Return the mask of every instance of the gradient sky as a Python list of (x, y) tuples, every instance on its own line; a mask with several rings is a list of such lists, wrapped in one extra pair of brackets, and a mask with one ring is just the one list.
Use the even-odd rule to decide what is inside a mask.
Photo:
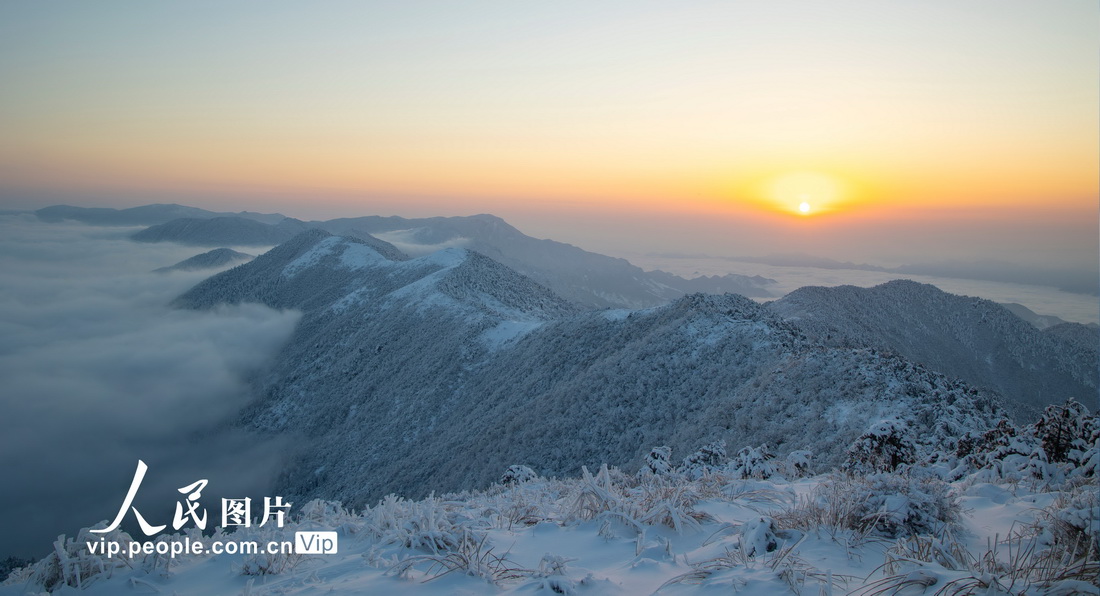
[(729, 255), (800, 251), (822, 256), (884, 263), (951, 258), (1053, 263), (1095, 271), (1098, 258), (1097, 213), (1100, 172), (1100, 11), (1095, 1), (768, 1), (750, 2), (203, 2), (0, 2), (0, 202), (9, 209), (66, 203), (102, 207), (173, 201), (215, 209), (277, 211), (305, 219), (370, 214), (418, 216), (496, 213), (528, 233), (611, 253), (674, 251)]

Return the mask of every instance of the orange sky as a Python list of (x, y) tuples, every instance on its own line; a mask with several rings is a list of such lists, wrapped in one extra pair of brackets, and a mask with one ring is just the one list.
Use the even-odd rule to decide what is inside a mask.
[[(768, 233), (806, 250), (839, 256), (884, 252), (851, 238), (884, 226), (919, 238), (917, 226), (980, 227), (984, 241), (931, 247), (911, 242), (898, 252), (953, 251), (966, 258), (993, 257), (1019, 247), (1021, 225), (1040, 220), (1046, 236), (1027, 239), (1032, 260), (1049, 258), (1053, 246), (1081, 264), (1095, 262), (1100, 143), (1097, 7), (1093, 4), (994, 1), (889, 4), (867, 0), (820, 3), (783, 0), (765, 3), (652, 3), (534, 6), (427, 2), (401, 7), (337, 1), (322, 8), (273, 1), (259, 11), (204, 2), (107, 8), (71, 2), (63, 11), (32, 4), (0, 5), (0, 200), (9, 208), (55, 203), (128, 205), (168, 200), (207, 207), (284, 212), (302, 218), (378, 213), (407, 215), (497, 213), (529, 233), (626, 251), (631, 230), (607, 229), (613, 221), (678, 222), (655, 244), (688, 241), (686, 249), (728, 254), (768, 251)], [(732, 233), (710, 231), (717, 220)]]

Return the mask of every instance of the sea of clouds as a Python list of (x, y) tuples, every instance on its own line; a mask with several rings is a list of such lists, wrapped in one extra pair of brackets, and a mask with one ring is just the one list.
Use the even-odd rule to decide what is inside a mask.
[[(244, 433), (233, 425), (243, 404), (250, 399), (249, 383), (290, 336), (301, 314), (251, 304), (202, 312), (171, 309), (169, 302), (211, 272), (152, 273), (153, 269), (176, 263), (202, 250), (174, 245), (133, 243), (125, 237), (134, 229), (39, 223), (32, 215), (2, 215), (0, 223), (0, 471), (0, 555), (42, 556), (59, 533), (74, 534), (80, 528), (116, 516), (140, 458), (150, 466), (136, 504), (151, 524), (168, 524), (176, 501), (184, 497), (175, 490), (202, 478), (211, 481), (202, 498), (212, 519), (220, 514), (220, 496), (264, 496), (278, 472), (286, 446)], [(133, 515), (127, 515), (127, 527), (133, 529)]]

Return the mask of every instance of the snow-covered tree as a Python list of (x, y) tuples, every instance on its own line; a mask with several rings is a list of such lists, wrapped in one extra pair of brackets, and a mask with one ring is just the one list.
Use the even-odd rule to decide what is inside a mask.
[(916, 450), (915, 441), (908, 424), (903, 420), (896, 418), (888, 418), (875, 423), (848, 448), (845, 468), (855, 473), (893, 472), (901, 465), (914, 463), (916, 459)]
[(666, 475), (672, 472), (674, 468), (671, 462), (671, 448), (667, 446), (658, 446), (652, 448), (645, 458), (645, 467), (652, 473), (656, 475)]
[(530, 467), (523, 465), (510, 465), (501, 477), (500, 484), (510, 486), (525, 483), (536, 479), (537, 475)]
[(679, 470), (691, 478), (698, 478), (711, 473), (723, 467), (727, 460), (726, 451), (726, 444), (724, 440), (718, 440), (705, 445), (684, 459)]
[(742, 449), (734, 456), (727, 469), (732, 477), (744, 479), (750, 478), (767, 479), (778, 473), (779, 467), (775, 461), (775, 456), (768, 450), (768, 446), (765, 444), (758, 447), (746, 447)]

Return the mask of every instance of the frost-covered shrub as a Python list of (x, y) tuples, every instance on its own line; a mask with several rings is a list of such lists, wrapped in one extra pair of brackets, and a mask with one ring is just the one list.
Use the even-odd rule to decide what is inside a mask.
[(811, 466), (813, 454), (810, 450), (797, 450), (789, 453), (784, 462), (784, 470), (786, 475), (790, 478), (798, 478), (807, 477), (812, 475), (812, 470)]
[(687, 482), (679, 477), (648, 476), (638, 486), (627, 493), (623, 509), (630, 518), (645, 524), (663, 525), (680, 532), (699, 529), (701, 521), (708, 519), (706, 514), (695, 510), (694, 506), (700, 499), (695, 483)]
[(1047, 489), (1059, 489), (1067, 479), (1092, 479), (1100, 468), (1100, 428), (1096, 415), (1089, 415), (1085, 407), (1071, 400), (1062, 405), (1049, 406), (1039, 421), (1020, 431), (1003, 419), (992, 429), (982, 432), (972, 432), (959, 439), (956, 445), (957, 467), (947, 476), (954, 480), (970, 474), (973, 480), (987, 482), (1030, 482)]
[(744, 555), (748, 557), (759, 556), (776, 550), (779, 545), (778, 531), (775, 521), (770, 517), (762, 516), (750, 520), (741, 526), (739, 531), (740, 539), (740, 545)]
[(919, 478), (890, 474), (874, 474), (855, 484), (856, 499), (863, 504), (857, 511), (864, 522), (870, 522), (875, 531), (890, 537), (921, 534), (932, 534), (946, 526), (956, 524), (960, 516), (960, 508), (956, 496), (951, 494), (949, 485), (938, 479), (930, 477)]
[(1041, 418), (1032, 426), (1032, 433), (1038, 438), (1043, 449), (1052, 464), (1066, 462), (1073, 450), (1085, 446), (1089, 431), (1089, 411), (1081, 404), (1071, 399), (1063, 405), (1051, 405), (1046, 408)]
[(1085, 486), (1061, 496), (1049, 507), (1041, 511), (1035, 523), (1035, 529), (1037, 533), (1040, 546), (1049, 550), (1058, 558), (1076, 559), (1090, 556), (1094, 558), (1100, 555), (1100, 495), (1095, 486)]
[(972, 430), (958, 439), (956, 443), (955, 456), (960, 459), (969, 458), (972, 465), (978, 468), (983, 467), (986, 463), (986, 456), (995, 449), (1009, 445), (1013, 437), (1019, 436), (1019, 431), (1007, 418), (1001, 418), (993, 428), (984, 431)]
[[(281, 548), (270, 550), (263, 548), (258, 552), (246, 553), (240, 564), (240, 574), (247, 576), (270, 576), (291, 572), (305, 560), (305, 555)], [(243, 531), (238, 531), (236, 540), (249, 540), (261, 545), (280, 545), (287, 540), (286, 533), (273, 528), (251, 528)]]
[(378, 537), (381, 544), (394, 544), (409, 548), (418, 548), (435, 553), (452, 550), (458, 547), (469, 526), (469, 519), (434, 496), (429, 497), (421, 501), (409, 501), (394, 495), (389, 495), (374, 508), (364, 512), (370, 530)]
[(845, 469), (858, 474), (867, 474), (893, 471), (903, 464), (913, 464), (916, 460), (916, 443), (908, 424), (903, 420), (896, 418), (889, 418), (874, 423), (869, 430), (858, 438), (848, 449)]
[(92, 534), (89, 530), (103, 528), (108, 524), (104, 521), (91, 528), (82, 528), (75, 539), (60, 535), (53, 545), (54, 549), (51, 553), (34, 565), (30, 577), (32, 583), (40, 585), (49, 592), (65, 584), (80, 589), (86, 587), (101, 576), (110, 577), (114, 569), (127, 565), (124, 557), (117, 556), (110, 558), (104, 553), (90, 554), (85, 545), (89, 542), (99, 542), (102, 537), (108, 542), (117, 542), (121, 544), (122, 551), (126, 551), (133, 540), (128, 534), (117, 529), (105, 534)]
[(672, 449), (667, 446), (658, 446), (652, 448), (645, 458), (645, 466), (648, 471), (656, 475), (666, 475), (673, 472), (673, 466), (671, 462)]
[(690, 478), (697, 479), (717, 471), (723, 467), (727, 458), (725, 449), (726, 445), (725, 440), (718, 440), (704, 446), (684, 459), (679, 470)]
[(956, 524), (960, 516), (960, 508), (956, 496), (950, 492), (950, 485), (934, 477), (916, 477), (883, 473), (864, 477), (837, 474), (820, 483), (809, 497), (775, 515), (781, 527), (814, 530), (822, 528), (853, 531), (862, 536), (883, 535), (890, 537), (930, 533)]
[(770, 478), (779, 472), (779, 467), (775, 462), (775, 457), (768, 449), (767, 444), (756, 447), (745, 447), (736, 454), (726, 468), (729, 475), (737, 479), (766, 479)]
[(1088, 417), (1084, 425), (1084, 440), (1070, 452), (1069, 460), (1074, 464), (1074, 468), (1071, 472), (1071, 476), (1093, 479), (1100, 477), (1100, 415), (1094, 414)]
[(501, 475), (500, 484), (508, 486), (512, 486), (528, 482), (537, 479), (537, 475), (530, 467), (523, 465), (512, 465)]
[(611, 479), (611, 474), (606, 464), (603, 464), (597, 475), (593, 476), (586, 467), (582, 466), (582, 476), (574, 493), (568, 498), (572, 503), (565, 518), (571, 520), (575, 519), (590, 520), (605, 512), (619, 510), (622, 498)]

